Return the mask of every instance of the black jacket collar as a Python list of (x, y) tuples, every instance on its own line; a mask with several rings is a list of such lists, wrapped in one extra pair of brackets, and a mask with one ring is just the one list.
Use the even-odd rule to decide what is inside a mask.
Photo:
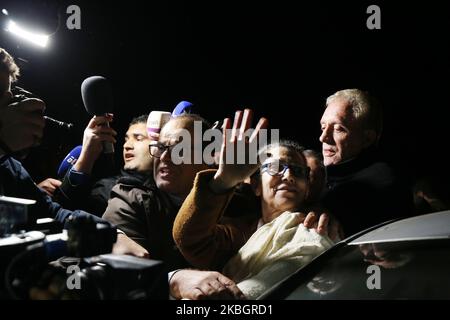
[(360, 171), (368, 167), (379, 160), (379, 156), (377, 150), (374, 148), (369, 148), (362, 152), (355, 158), (340, 164), (327, 166), (326, 168), (327, 178), (329, 180), (335, 178), (339, 179), (339, 178), (348, 176)]

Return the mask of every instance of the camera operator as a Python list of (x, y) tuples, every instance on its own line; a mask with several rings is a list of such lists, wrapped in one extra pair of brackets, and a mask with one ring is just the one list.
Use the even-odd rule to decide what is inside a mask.
[(4, 50), (0, 48), (0, 141), (1, 155), (26, 149), (37, 144), (42, 137), (43, 130), (45, 123), (43, 116), (45, 105), (43, 101), (38, 99), (33, 98), (25, 99), (19, 102), (14, 102), (11, 90), (11, 83), (16, 81), (19, 74), (19, 69), (10, 55)]
[[(62, 208), (60, 204), (53, 201), (45, 192), (39, 189), (21, 163), (13, 158), (12, 154), (22, 151), (39, 144), (39, 141), (42, 137), (44, 125), (44, 115), (45, 105), (42, 100), (34, 98), (25, 99), (19, 102), (15, 102), (11, 92), (11, 83), (15, 82), (19, 74), (19, 69), (14, 60), (8, 52), (0, 47), (0, 195), (37, 200), (35, 204), (28, 210), (28, 223), (26, 228), (33, 229), (38, 218), (50, 217), (64, 225), (68, 217), (72, 215), (76, 217), (90, 215), (89, 213), (79, 210), (72, 211)], [(113, 253), (128, 254), (144, 257), (148, 255), (147, 251), (127, 238), (124, 234), (121, 234), (113, 248)], [(105, 222), (100, 217), (92, 216), (94, 221)]]

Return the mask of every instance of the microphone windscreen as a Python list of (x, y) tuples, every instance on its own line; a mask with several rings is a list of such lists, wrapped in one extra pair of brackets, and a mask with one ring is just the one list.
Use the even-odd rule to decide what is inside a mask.
[(70, 151), (63, 160), (60, 165), (57, 173), (58, 177), (63, 178), (68, 170), (75, 164), (79, 157), (81, 153), (82, 148), (81, 144)]
[(112, 89), (107, 79), (103, 77), (99, 76), (91, 76), (84, 80), (81, 86), (81, 92), (83, 103), (87, 111), (91, 115), (103, 115), (107, 113), (113, 113), (113, 98)]
[(152, 132), (153, 133), (159, 133), (161, 129), (164, 125), (166, 123), (170, 120), (171, 116), (171, 112), (159, 111), (151, 111), (149, 115), (147, 121), (147, 132), (150, 137)]
[(185, 101), (181, 101), (181, 102), (177, 104), (172, 113), (172, 117), (176, 117), (185, 113), (191, 113), (194, 106), (191, 102)]

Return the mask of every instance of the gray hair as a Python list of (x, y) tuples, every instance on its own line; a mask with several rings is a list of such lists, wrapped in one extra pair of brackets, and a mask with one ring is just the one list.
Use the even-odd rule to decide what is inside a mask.
[(338, 91), (326, 99), (326, 108), (334, 99), (343, 99), (351, 105), (353, 114), (356, 119), (362, 119), (363, 127), (365, 129), (370, 129), (375, 131), (377, 137), (376, 141), (378, 141), (381, 135), (383, 126), (383, 119), (381, 106), (377, 100), (366, 91), (363, 91), (359, 89), (347, 89)]

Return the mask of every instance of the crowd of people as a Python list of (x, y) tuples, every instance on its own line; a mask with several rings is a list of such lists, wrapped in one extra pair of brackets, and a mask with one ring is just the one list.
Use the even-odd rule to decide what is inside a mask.
[[(320, 123), (322, 132), (319, 138), (322, 145), (321, 152), (305, 149), (295, 141), (285, 139), (259, 147), (257, 163), (243, 162), (228, 158), (228, 152), (242, 145), (247, 159), (253, 151), (250, 147), (269, 126), (269, 119), (261, 118), (249, 137), (243, 134), (252, 128), (253, 110), (236, 111), (233, 123), (228, 117), (223, 121), (221, 150), (215, 154), (215, 163), (188, 161), (176, 165), (172, 158), (187, 131), (192, 138), (191, 150), (205, 147), (195, 145), (195, 136), (211, 128), (210, 123), (197, 114), (184, 114), (171, 118), (157, 134), (148, 135), (146, 129), (147, 115), (138, 116), (130, 121), (123, 147), (124, 166), (119, 174), (95, 181), (92, 170), (102, 152), (103, 142), (116, 143), (117, 132), (109, 125), (114, 115), (94, 116), (84, 130), (81, 155), (61, 181), (50, 178), (37, 185), (20, 162), (30, 148), (39, 145), (45, 123), (44, 116), (45, 102), (36, 98), (14, 99), (11, 90), (19, 75), (19, 69), (8, 52), (0, 48), (0, 195), (30, 199), (37, 201), (30, 209), (28, 228), (32, 229), (37, 218), (50, 217), (65, 225), (69, 216), (91, 216), (99, 221), (107, 221), (118, 228), (118, 236), (112, 253), (162, 260), (171, 271), (168, 276), (170, 295), (176, 299), (254, 299), (277, 281), (301, 268), (340, 239), (382, 222), (419, 213), (414, 205), (412, 188), (402, 180), (395, 170), (378, 151), (378, 143), (382, 134), (383, 118), (381, 106), (369, 93), (358, 89), (341, 90), (328, 97)], [(428, 211), (448, 209), (447, 199), (440, 201), (428, 188), (414, 190), (416, 198), (428, 202)], [(194, 157), (194, 153), (189, 153), (183, 157)]]

